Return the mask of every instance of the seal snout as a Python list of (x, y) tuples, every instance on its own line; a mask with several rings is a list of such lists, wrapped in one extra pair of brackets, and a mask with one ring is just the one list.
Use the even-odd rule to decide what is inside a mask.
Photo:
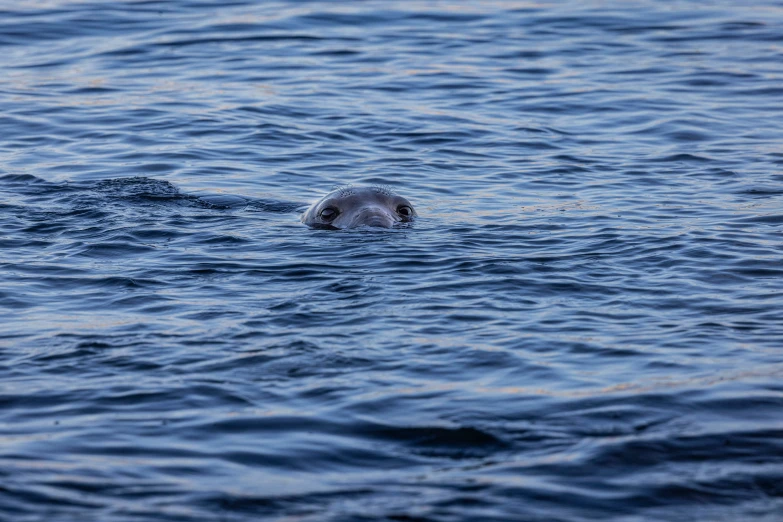
[(387, 210), (379, 207), (365, 207), (358, 212), (354, 221), (353, 226), (361, 226), (363, 225), (373, 227), (392, 228), (396, 220)]

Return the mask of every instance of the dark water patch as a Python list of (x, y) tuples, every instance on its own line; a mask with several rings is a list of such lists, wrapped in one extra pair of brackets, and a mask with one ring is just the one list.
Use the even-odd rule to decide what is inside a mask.
[(475, 458), (490, 454), (505, 446), (503, 442), (495, 436), (472, 427), (458, 427), (454, 428), (434, 427), (418, 427), (404, 428), (382, 427), (378, 426), (369, 430), (368, 435), (395, 443), (405, 442), (416, 453), (433, 457), (466, 458)]

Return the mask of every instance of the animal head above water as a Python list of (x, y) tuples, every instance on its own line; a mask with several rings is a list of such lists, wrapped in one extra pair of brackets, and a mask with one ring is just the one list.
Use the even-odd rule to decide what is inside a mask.
[(395, 225), (412, 221), (417, 215), (410, 201), (386, 188), (382, 187), (356, 187), (350, 186), (334, 190), (312, 205), (301, 217), (301, 221), (312, 228), (339, 229), (346, 229), (364, 226), (387, 228), (391, 228)]

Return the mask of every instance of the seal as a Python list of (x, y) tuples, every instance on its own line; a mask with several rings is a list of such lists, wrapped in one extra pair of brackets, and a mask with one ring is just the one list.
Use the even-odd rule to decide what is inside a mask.
[(348, 229), (362, 226), (390, 228), (398, 224), (412, 221), (417, 215), (410, 201), (384, 187), (357, 187), (349, 186), (334, 190), (310, 206), (301, 217), (301, 221), (312, 228), (331, 229)]

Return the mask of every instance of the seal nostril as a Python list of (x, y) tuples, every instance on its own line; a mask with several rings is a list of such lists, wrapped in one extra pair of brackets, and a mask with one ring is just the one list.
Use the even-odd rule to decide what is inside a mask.
[(384, 209), (373, 207), (360, 209), (356, 217), (354, 226), (365, 226), (387, 228), (391, 228), (396, 220), (394, 216)]

